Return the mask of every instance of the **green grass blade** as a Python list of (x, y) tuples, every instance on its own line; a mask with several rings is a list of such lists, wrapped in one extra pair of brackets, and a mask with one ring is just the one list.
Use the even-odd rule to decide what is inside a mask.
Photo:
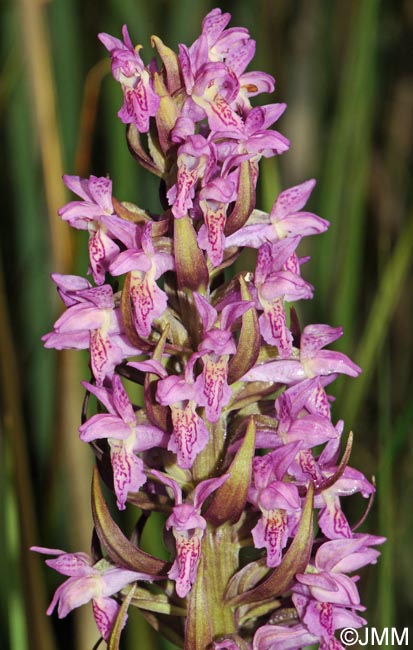
[(365, 0), (356, 5), (354, 20), (351, 28), (335, 120), (329, 138), (329, 148), (325, 164), (325, 171), (321, 182), (320, 213), (332, 222), (330, 229), (318, 242), (317, 271), (316, 286), (321, 298), (324, 312), (331, 319), (331, 298), (333, 294), (334, 320), (344, 325), (346, 333), (351, 333), (359, 292), (362, 255), (362, 244), (365, 226), (365, 193), (369, 169), (371, 131), (373, 122), (375, 69), (376, 63), (378, 0)]
[(377, 292), (370, 311), (366, 326), (355, 355), (358, 363), (363, 368), (363, 372), (357, 380), (350, 385), (343, 401), (342, 408), (348, 422), (354, 422), (371, 382), (372, 374), (379, 359), (378, 353), (382, 347), (386, 345), (386, 338), (391, 318), (400, 296), (400, 289), (404, 284), (411, 264), (413, 245), (413, 218), (411, 218), (405, 229), (400, 235), (396, 247), (383, 272)]

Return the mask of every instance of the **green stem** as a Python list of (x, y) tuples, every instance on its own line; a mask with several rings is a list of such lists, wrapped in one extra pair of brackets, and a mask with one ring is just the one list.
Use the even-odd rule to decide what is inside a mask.
[(216, 424), (206, 423), (208, 427), (210, 434), (209, 442), (205, 448), (196, 458), (192, 469), (193, 473), (193, 477), (196, 482), (215, 476), (218, 468), (222, 461), (226, 434), (226, 423), (224, 418), (221, 418)]
[(202, 554), (196, 581), (188, 597), (188, 609), (185, 639), (185, 650), (208, 650), (213, 640), (236, 632), (236, 623), (233, 609), (224, 602), (224, 595), (229, 580), (236, 571), (238, 563), (238, 546), (233, 536), (233, 531), (228, 524), (224, 525), (216, 529), (208, 526), (202, 544)]

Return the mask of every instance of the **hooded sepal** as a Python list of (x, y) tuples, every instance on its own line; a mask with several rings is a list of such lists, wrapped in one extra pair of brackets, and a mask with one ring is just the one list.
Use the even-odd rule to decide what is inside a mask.
[(231, 464), (227, 471), (230, 476), (227, 480), (215, 493), (205, 516), (207, 520), (216, 526), (222, 525), (227, 520), (233, 524), (237, 522), (243, 513), (247, 499), (248, 491), (251, 482), (252, 464), (255, 447), (255, 436), (256, 430), (253, 418), (250, 418), (244, 439)]
[(187, 288), (198, 291), (207, 286), (208, 282), (208, 270), (204, 256), (198, 245), (196, 235), (191, 220), (188, 216), (174, 220), (174, 248), (176, 269), (179, 288)]
[(111, 516), (103, 496), (100, 484), (98, 470), (96, 466), (94, 469), (92, 483), (92, 513), (95, 529), (103, 548), (106, 552), (110, 560), (118, 566), (139, 572), (148, 573), (155, 576), (166, 575), (168, 568), (168, 563), (153, 556), (143, 551), (128, 540), (114, 521)]
[[(243, 314), (241, 328), (236, 353), (231, 357), (228, 368), (228, 383), (231, 384), (235, 382), (253, 367), (259, 357), (261, 337), (257, 313), (255, 308), (252, 307)], [(251, 301), (251, 296), (244, 278), (241, 275), (239, 278), (242, 300), (247, 301)]]
[[(301, 520), (297, 532), (280, 565), (273, 570), (262, 582), (252, 589), (229, 599), (228, 602), (231, 605), (239, 605), (258, 602), (281, 594), (289, 588), (296, 574), (304, 571), (310, 558), (313, 541), (313, 507), (314, 485), (311, 483), (309, 487), (303, 509)], [(231, 589), (231, 580), (227, 593)], [(233, 579), (237, 578), (236, 574)]]

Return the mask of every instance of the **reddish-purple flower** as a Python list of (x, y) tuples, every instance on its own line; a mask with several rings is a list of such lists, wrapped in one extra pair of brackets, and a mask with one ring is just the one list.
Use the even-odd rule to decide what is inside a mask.
[(112, 287), (108, 285), (93, 287), (85, 280), (76, 276), (66, 276), (56, 275), (52, 277), (58, 286), (59, 292), (68, 308), (56, 322), (53, 331), (42, 337), (46, 348), (67, 349), (90, 349), (90, 362), (92, 371), (98, 385), (102, 386), (106, 377), (111, 379), (115, 366), (120, 363), (128, 356), (140, 354), (140, 350), (132, 346), (124, 333), (123, 326), (120, 320), (119, 308), (116, 308)]
[(215, 422), (219, 419), (222, 408), (228, 404), (232, 393), (227, 381), (228, 375), (228, 363), (230, 355), (235, 353), (236, 349), (235, 341), (231, 332), (231, 324), (251, 307), (252, 303), (248, 301), (239, 301), (225, 306), (221, 312), (219, 325), (217, 325), (218, 313), (202, 295), (194, 293), (194, 300), (202, 321), (204, 337), (198, 347), (198, 351), (192, 358), (192, 363), (198, 358), (202, 358), (203, 372), (196, 378), (197, 402), (205, 407), (206, 418), (211, 422)]
[(94, 564), (88, 555), (82, 552), (71, 554), (61, 550), (33, 546), (30, 550), (45, 554), (56, 556), (56, 559), (46, 560), (46, 564), (68, 578), (56, 591), (47, 611), (50, 616), (57, 605), (59, 618), (63, 618), (72, 610), (92, 600), (94, 617), (101, 636), (107, 641), (120, 608), (119, 604), (111, 597), (116, 594), (129, 584), (140, 580), (153, 581), (156, 577), (115, 566), (103, 558)]
[(175, 580), (177, 594), (182, 598), (186, 596), (195, 580), (201, 553), (201, 542), (207, 523), (200, 513), (201, 508), (204, 502), (212, 492), (220, 487), (227, 480), (228, 475), (202, 481), (195, 488), (191, 502), (182, 503), (182, 491), (178, 483), (173, 479), (153, 469), (152, 474), (173, 490), (175, 505), (166, 523), (166, 529), (172, 529), (176, 544), (176, 558), (168, 574), (171, 579)]
[(110, 447), (110, 454), (113, 471), (113, 481), (119, 509), (124, 509), (127, 498), (128, 492), (136, 492), (146, 481), (143, 460), (138, 457), (137, 453), (160, 446), (166, 446), (166, 436), (164, 432), (155, 426), (144, 421), (139, 422), (125, 390), (119, 377), (114, 375), (112, 381), (112, 389), (100, 388), (83, 381), (83, 385), (101, 401), (107, 409), (108, 413), (94, 415), (79, 428), (80, 438), (86, 442), (101, 439), (107, 439)]
[(134, 48), (125, 24), (122, 30), (123, 42), (117, 38), (105, 33), (99, 34), (99, 39), (110, 53), (112, 61), (112, 72), (115, 79), (121, 83), (124, 99), (124, 103), (118, 114), (121, 120), (126, 124), (133, 123), (140, 132), (148, 132), (150, 117), (156, 115), (160, 103), (160, 99), (153, 89), (150, 73), (144, 65), (139, 53), (140, 46)]
[(117, 255), (110, 265), (110, 271), (115, 277), (131, 271), (130, 290), (130, 296), (133, 307), (134, 324), (139, 335), (146, 338), (150, 335), (153, 322), (163, 314), (167, 306), (167, 294), (157, 286), (156, 280), (167, 271), (174, 267), (174, 259), (170, 253), (156, 250), (153, 243), (152, 234), (152, 224), (150, 223), (144, 226), (141, 234), (136, 236), (139, 241), (140, 247), (131, 247)]

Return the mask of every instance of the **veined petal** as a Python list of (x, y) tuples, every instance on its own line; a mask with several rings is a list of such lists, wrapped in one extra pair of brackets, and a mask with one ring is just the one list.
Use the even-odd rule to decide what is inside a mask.
[(197, 134), (187, 138), (185, 142), (178, 150), (178, 165), (177, 180), (176, 184), (171, 187), (167, 194), (168, 200), (175, 218), (180, 218), (184, 217), (193, 205), (193, 198), (195, 194), (195, 188), (199, 179), (203, 176), (206, 183), (210, 167), (214, 164), (215, 152), (213, 145), (209, 143), (203, 136)]
[(309, 377), (329, 375), (335, 373), (345, 374), (355, 378), (361, 373), (361, 368), (351, 360), (348, 356), (343, 353), (330, 350), (321, 350), (312, 358), (305, 358), (301, 360), (306, 372)]
[(88, 190), (93, 201), (99, 206), (100, 206), (104, 213), (111, 215), (113, 213), (112, 196), (112, 181), (105, 177), (97, 177), (91, 174), (88, 184)]
[(79, 429), (81, 441), (90, 442), (97, 439), (112, 438), (122, 440), (124, 440), (128, 438), (131, 432), (130, 428), (118, 415), (104, 414), (97, 414), (88, 419)]
[(152, 265), (151, 261), (145, 253), (136, 249), (132, 249), (121, 252), (112, 262), (109, 267), (110, 273), (115, 276), (121, 275), (130, 271), (149, 271)]
[(259, 319), (260, 331), (263, 338), (268, 343), (276, 346), (280, 357), (287, 360), (291, 355), (293, 339), (292, 335), (286, 323), (286, 317), (283, 299), (279, 298), (271, 301), (261, 301), (264, 308), (264, 312)]
[(113, 374), (115, 365), (123, 359), (117, 347), (108, 335), (98, 328), (90, 333), (90, 357), (92, 370), (98, 386), (102, 386), (106, 376), (110, 376)]
[(252, 248), (258, 248), (265, 243), (277, 240), (277, 237), (272, 226), (267, 225), (267, 222), (263, 221), (262, 223), (251, 224), (243, 227), (226, 238), (225, 245), (226, 249), (233, 246), (246, 246)]
[(58, 604), (58, 618), (64, 618), (72, 610), (90, 601), (91, 599), (100, 594), (102, 586), (102, 579), (97, 571), (92, 575), (85, 576), (81, 578), (72, 577), (67, 580), (57, 589), (46, 613), (50, 615)]
[(52, 348), (60, 350), (65, 349), (88, 349), (90, 341), (90, 332), (87, 330), (78, 330), (80, 331), (66, 332), (51, 332), (43, 336), (42, 338), (45, 348)]
[(316, 180), (312, 179), (298, 185), (290, 188), (280, 193), (271, 211), (271, 216), (280, 219), (297, 212), (305, 205), (310, 195), (316, 184)]
[[(367, 621), (355, 613), (354, 610), (352, 611), (336, 605), (333, 609), (334, 625), (335, 629), (341, 629), (346, 627), (359, 628), (367, 625)], [(344, 649), (341, 645), (329, 647), (320, 650), (342, 650)]]
[(201, 551), (201, 543), (202, 531), (189, 537), (175, 532), (177, 556), (168, 574), (171, 579), (176, 581), (176, 590), (178, 595), (183, 598), (188, 594), (196, 577)]
[(128, 446), (121, 441), (110, 439), (111, 455), (111, 460), (113, 472), (113, 477), (115, 493), (117, 498), (117, 503), (119, 510), (125, 509), (128, 492), (136, 492), (146, 481), (146, 476), (144, 472), (144, 468), (143, 461), (139, 458), (131, 451), (129, 451)]
[(160, 98), (154, 91), (151, 86), (148, 73), (145, 70), (140, 77), (136, 81), (134, 87), (123, 85), (124, 99), (124, 103), (118, 113), (119, 118), (126, 124), (133, 123), (141, 133), (146, 133), (149, 129), (150, 116), (156, 115), (160, 102)]
[(301, 624), (290, 627), (286, 627), (278, 625), (265, 625), (259, 628), (254, 635), (253, 644), (253, 650), (300, 650), (319, 641), (318, 637), (310, 633), (306, 627)]
[(136, 417), (131, 403), (120, 378), (118, 375), (114, 375), (112, 380), (113, 394), (113, 403), (119, 415), (126, 424), (131, 425), (136, 424)]
[(336, 439), (338, 436), (335, 428), (327, 417), (315, 415), (306, 415), (306, 416), (295, 419), (289, 427), (287, 435), (289, 441), (298, 440), (302, 440), (304, 445), (310, 447), (323, 443), (331, 439)]
[(333, 605), (329, 602), (317, 602), (313, 600), (309, 600), (303, 615), (303, 621), (311, 632), (322, 638), (324, 643), (328, 639), (332, 638), (334, 633), (334, 628)]
[(325, 494), (324, 492), (325, 506), (319, 513), (318, 522), (321, 529), (324, 534), (329, 539), (348, 538), (349, 540), (352, 536), (352, 531), (340, 506), (339, 499)]
[(134, 321), (137, 332), (140, 336), (147, 337), (151, 332), (152, 324), (154, 319), (162, 315), (167, 306), (167, 295), (157, 285), (150, 272), (144, 275), (140, 272), (132, 272), (130, 290), (130, 294), (134, 310)]
[(217, 8), (214, 8), (206, 15), (202, 22), (202, 34), (206, 35), (209, 47), (211, 47), (217, 40), (224, 30), (231, 18), (231, 13), (222, 13), (221, 9)]
[(103, 212), (101, 208), (93, 203), (92, 204), (89, 199), (86, 201), (72, 201), (60, 208), (58, 212), (59, 216), (73, 228), (81, 230), (88, 230), (92, 223), (98, 221)]
[(260, 492), (259, 499), (259, 504), (262, 509), (268, 511), (275, 509), (281, 509), (289, 512), (301, 509), (301, 501), (299, 497), (298, 490), (295, 485), (282, 481), (276, 481), (271, 482), (269, 486), (265, 488)]
[(194, 503), (194, 507), (199, 510), (202, 506), (204, 502), (213, 492), (219, 488), (226, 482), (230, 475), (229, 472), (218, 477), (203, 480), (197, 485), (194, 491), (193, 497)]
[(189, 404), (183, 409), (176, 406), (171, 406), (173, 426), (173, 431), (168, 445), (168, 449), (176, 453), (178, 464), (181, 468), (187, 469), (191, 468), (196, 456), (206, 445), (209, 439), (209, 433), (205, 425), (194, 409), (193, 405)]
[(67, 311), (62, 314), (55, 324), (55, 331), (60, 333), (73, 332), (80, 330), (93, 330), (101, 327), (105, 319), (105, 315), (103, 311), (87, 303), (82, 302), (69, 307)]
[[(92, 600), (93, 614), (96, 624), (101, 635), (105, 641), (108, 641), (111, 632), (120, 609), (120, 605), (112, 598), (100, 597)], [(126, 617), (124, 623), (126, 625)]]
[(85, 381), (81, 381), (82, 384), (86, 390), (96, 396), (99, 401), (104, 405), (108, 412), (113, 415), (119, 417), (114, 407), (111, 390), (107, 388), (101, 386), (99, 387)]
[(90, 235), (88, 246), (90, 262), (94, 281), (99, 285), (103, 284), (105, 280), (105, 274), (111, 261), (119, 252), (119, 248), (107, 234), (100, 228)]
[(215, 323), (218, 315), (216, 309), (200, 294), (194, 291), (193, 298), (194, 296), (194, 301), (201, 318), (204, 331), (211, 330)]
[(155, 448), (156, 447), (166, 447), (169, 435), (157, 427), (150, 424), (139, 424), (134, 427), (135, 437), (133, 448), (134, 452), (139, 452)]
[[(96, 573), (92, 566), (90, 557), (84, 553), (63, 553), (56, 558), (47, 560), (44, 562), (50, 567), (64, 575), (72, 577), (81, 577), (91, 575)], [(48, 548), (46, 552), (51, 552)]]
[(89, 183), (87, 179), (83, 179), (78, 176), (72, 175), (63, 175), (63, 181), (67, 188), (79, 196), (85, 201), (90, 201), (91, 198), (89, 190)]
[(233, 302), (224, 306), (222, 310), (220, 323), (222, 330), (229, 330), (232, 324), (245, 313), (254, 306), (254, 302), (251, 300), (247, 300), (243, 299), (238, 301)]
[(205, 406), (205, 410), (206, 418), (211, 422), (215, 422), (219, 419), (222, 407), (227, 405), (232, 396), (232, 392), (227, 382), (228, 366), (228, 358), (225, 354), (216, 362), (208, 355), (204, 358), (204, 364), (203, 373), (196, 379), (197, 395), (197, 400), (199, 404)]
[[(324, 574), (333, 580), (334, 588), (330, 586), (327, 588), (322, 582), (318, 583), (317, 578), (323, 576), (323, 574), (313, 574), (314, 584), (309, 585), (312, 596), (321, 602), (328, 602), (346, 606), (356, 606), (360, 605), (360, 597), (355, 583), (350, 577), (343, 574), (336, 573)], [(309, 574), (304, 574), (306, 575), (299, 579), (310, 578)]]
[(308, 378), (300, 362), (293, 360), (279, 360), (262, 364), (253, 368), (241, 378), (241, 381), (259, 381), (290, 384)]
[(104, 215), (99, 218), (99, 223), (104, 225), (107, 231), (113, 239), (119, 240), (125, 245), (127, 249), (135, 249), (139, 248), (140, 236), (140, 226), (136, 223), (131, 222), (114, 214), (110, 215)]
[(282, 555), (282, 550), (286, 545), (288, 540), (287, 519), (287, 515), (285, 511), (277, 509), (272, 510), (263, 510), (263, 514), (257, 524), (251, 532), (253, 537), (255, 548), (267, 548), (267, 566), (272, 567), (276, 567), (281, 563)]
[(158, 381), (157, 388), (156, 397), (159, 403), (163, 405), (168, 405), (181, 402), (185, 400), (193, 400), (195, 395), (195, 389), (194, 385), (187, 382), (181, 377), (177, 375), (172, 375)]
[(95, 306), (98, 309), (102, 311), (107, 310), (113, 310), (114, 305), (113, 290), (111, 286), (107, 284), (89, 288), (76, 292), (76, 298), (79, 299), (79, 302), (84, 301)]
[(155, 270), (154, 278), (155, 280), (162, 276), (166, 271), (170, 270), (175, 269), (175, 263), (174, 256), (168, 253), (159, 252), (154, 252), (152, 257)]
[(147, 573), (131, 570), (116, 566), (111, 566), (103, 571), (102, 570), (103, 585), (102, 592), (102, 596), (109, 597), (117, 593), (127, 585), (138, 580), (143, 580), (151, 582), (157, 578), (154, 576)]
[(227, 129), (231, 129), (242, 132), (243, 126), (242, 119), (231, 107), (230, 103), (221, 95), (217, 92), (213, 98), (209, 101), (204, 99), (202, 96), (192, 95), (194, 101), (204, 109), (207, 115), (209, 127), (212, 131), (221, 131)]
[(320, 546), (316, 554), (316, 566), (319, 570), (332, 571), (339, 573), (351, 573), (370, 563), (375, 564), (380, 553), (375, 549), (370, 548), (370, 546), (384, 543), (386, 538), (365, 534), (357, 534), (350, 539), (337, 539), (326, 542)]
[(315, 353), (336, 340), (342, 336), (344, 328), (340, 327), (335, 328), (325, 324), (313, 324), (305, 327), (303, 330), (301, 337), (301, 353), (302, 357), (310, 358), (316, 355), (313, 353)]
[(206, 202), (201, 202), (201, 206), (204, 216), (205, 225), (201, 226), (198, 235), (198, 243), (201, 248), (206, 250), (214, 267), (218, 266), (222, 262), (225, 243), (224, 229), (226, 220), (226, 206), (220, 204), (215, 209), (211, 209)]
[(295, 235), (307, 236), (320, 234), (326, 231), (330, 225), (328, 221), (310, 212), (300, 212), (296, 214), (291, 214), (278, 221), (273, 222), (274, 227), (279, 237)]
[(229, 52), (225, 60), (226, 65), (238, 76), (242, 74), (254, 56), (256, 47), (255, 40), (249, 39), (245, 45)]
[(266, 300), (271, 300), (278, 297), (283, 297), (286, 301), (290, 302), (302, 299), (310, 299), (313, 295), (313, 287), (298, 275), (289, 271), (278, 271), (270, 275), (259, 288), (259, 296)]
[(91, 288), (90, 282), (86, 279), (77, 275), (52, 273), (51, 278), (56, 285), (60, 296), (67, 307), (68, 307), (81, 301), (76, 296), (77, 292)]

